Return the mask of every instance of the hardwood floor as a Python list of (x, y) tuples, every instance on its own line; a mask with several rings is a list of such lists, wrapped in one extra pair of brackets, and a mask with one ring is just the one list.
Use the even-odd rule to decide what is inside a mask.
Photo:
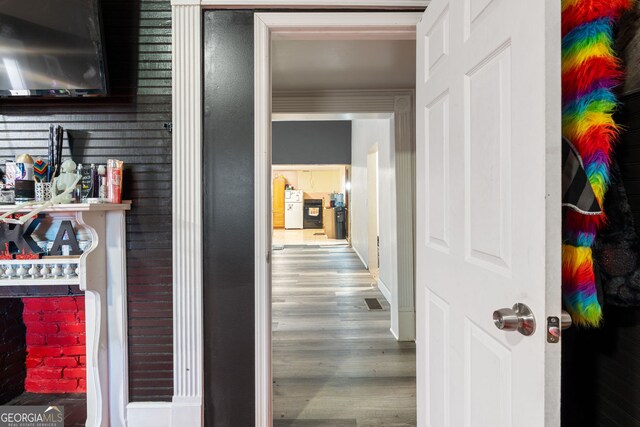
[(345, 239), (329, 239), (323, 229), (274, 229), (272, 235), (272, 241), (274, 246), (281, 245), (291, 246), (300, 245), (316, 245), (320, 246), (329, 245), (348, 245), (348, 241)]
[[(293, 427), (416, 426), (415, 343), (398, 343), (390, 333), (389, 305), (374, 284), (374, 280), (350, 247), (320, 248), (287, 248), (273, 252), (273, 361), (274, 427)], [(379, 298), (384, 310), (368, 310), (363, 299), (371, 297)]]

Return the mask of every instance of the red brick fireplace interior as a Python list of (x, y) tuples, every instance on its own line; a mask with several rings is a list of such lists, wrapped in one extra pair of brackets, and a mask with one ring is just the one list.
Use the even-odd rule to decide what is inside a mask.
[(54, 404), (65, 406), (65, 426), (83, 425), (86, 418), (86, 377), (85, 312), (84, 295), (53, 296), (0, 297), (0, 405), (45, 405)]
[(85, 323), (84, 297), (80, 296), (75, 297), (23, 298), (23, 320), (26, 327), (26, 368), (25, 391), (31, 393), (86, 393)]

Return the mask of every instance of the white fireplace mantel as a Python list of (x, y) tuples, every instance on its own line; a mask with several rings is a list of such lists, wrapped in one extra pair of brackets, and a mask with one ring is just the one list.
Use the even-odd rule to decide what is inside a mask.
[[(130, 201), (119, 204), (71, 204), (57, 205), (41, 212), (54, 220), (72, 220), (77, 231), (90, 234), (91, 245), (77, 258), (60, 259), (60, 264), (71, 264), (79, 266), (78, 275), (69, 278), (43, 279), (16, 278), (0, 280), (0, 286), (17, 286), (78, 285), (85, 293), (86, 337), (87, 427), (127, 426), (126, 413), (128, 401), (128, 382), (126, 264), (125, 212), (130, 209)], [(11, 264), (33, 264), (37, 262), (55, 263), (55, 257), (39, 261), (29, 260), (14, 260)], [(0, 206), (0, 214), (11, 210), (15, 206)]]

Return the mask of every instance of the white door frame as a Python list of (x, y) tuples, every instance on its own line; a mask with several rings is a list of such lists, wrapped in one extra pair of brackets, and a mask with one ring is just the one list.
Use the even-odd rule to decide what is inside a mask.
[(271, 247), (271, 205), (270, 189), (271, 183), (271, 126), (272, 118), (271, 71), (271, 42), (273, 37), (288, 38), (325, 39), (330, 35), (344, 39), (356, 39), (369, 38), (373, 39), (398, 38), (415, 39), (415, 28), (421, 17), (422, 13), (361, 13), (357, 14), (295, 13), (258, 13), (254, 17), (255, 81), (254, 97), (255, 107), (255, 259), (256, 288), (255, 301), (255, 330), (256, 336), (255, 359), (256, 393), (256, 426), (270, 426), (273, 418), (272, 413), (271, 334), (271, 270), (269, 262)]
[[(392, 282), (384, 282), (379, 276), (378, 287), (390, 304), (391, 332), (398, 341), (414, 341), (416, 337), (415, 322), (415, 282), (414, 278), (415, 238), (414, 233), (415, 223), (415, 90), (390, 90), (378, 89), (376, 90), (317, 90), (307, 91), (293, 90), (272, 92), (272, 120), (346, 120), (369, 119), (391, 119), (393, 131), (393, 161), (395, 173), (391, 197), (394, 202), (392, 215), (394, 228), (389, 236), (395, 243), (392, 257), (391, 272)], [(358, 254), (364, 264), (367, 262)]]
[[(203, 259), (202, 240), (203, 226), (201, 169), (192, 167), (202, 163), (202, 10), (209, 8), (352, 8), (425, 9), (429, 0), (228, 0), (172, 0), (172, 75), (173, 113), (172, 156), (173, 310), (174, 394), (171, 404), (156, 402), (128, 405), (128, 421), (131, 426), (203, 425), (203, 324), (202, 273)], [(332, 29), (350, 32), (354, 35), (365, 33), (414, 32), (418, 16), (411, 22), (385, 18), (386, 14), (373, 14), (364, 22), (360, 16), (356, 23), (334, 16), (321, 22), (313, 22), (322, 14), (309, 14), (306, 23), (290, 21), (292, 14), (282, 15), (280, 22), (267, 22), (260, 20), (259, 31), (255, 32), (256, 78), (269, 82), (268, 90), (256, 95), (255, 101), (265, 112), (270, 110), (270, 71), (264, 67), (265, 47), (273, 31), (296, 31), (304, 28), (325, 34)], [(270, 333), (271, 317), (270, 306), (260, 305), (270, 294), (270, 287), (256, 286), (256, 427), (271, 426), (271, 382)], [(256, 176), (267, 176), (270, 159), (262, 163), (257, 161), (270, 153), (270, 119), (256, 115), (256, 142), (260, 136), (260, 145), (256, 144)], [(256, 245), (256, 281), (262, 284), (270, 271), (266, 262), (270, 247), (270, 234)], [(264, 200), (268, 192), (263, 191), (256, 200), (256, 212), (268, 212), (270, 201)], [(269, 230), (269, 218), (256, 215), (256, 230)], [(267, 127), (260, 131), (259, 125), (266, 123)]]

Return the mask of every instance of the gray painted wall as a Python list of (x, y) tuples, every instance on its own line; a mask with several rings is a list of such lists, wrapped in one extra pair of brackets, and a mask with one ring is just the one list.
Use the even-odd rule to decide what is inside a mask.
[(272, 162), (277, 165), (290, 164), (351, 164), (351, 121), (283, 121), (273, 122), (272, 139)]

